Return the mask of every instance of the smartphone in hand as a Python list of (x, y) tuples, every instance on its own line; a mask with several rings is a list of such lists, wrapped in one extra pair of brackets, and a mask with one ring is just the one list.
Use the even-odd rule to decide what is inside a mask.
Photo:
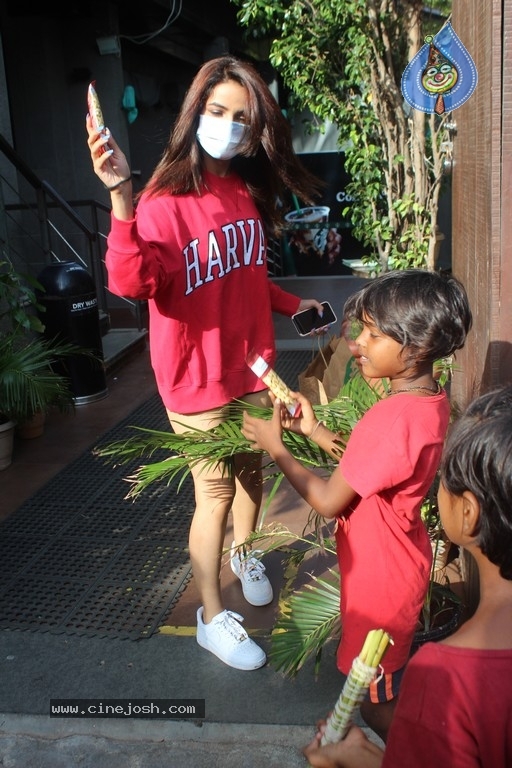
[(321, 317), (315, 307), (297, 313), (292, 316), (292, 321), (299, 335), (305, 337), (313, 334), (317, 331), (327, 328), (337, 322), (337, 318), (329, 302), (322, 302), (323, 310), (323, 314)]

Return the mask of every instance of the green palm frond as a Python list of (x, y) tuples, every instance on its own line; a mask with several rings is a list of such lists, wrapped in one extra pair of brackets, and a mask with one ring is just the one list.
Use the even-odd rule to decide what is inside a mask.
[[(182, 434), (132, 427), (138, 433), (125, 440), (97, 447), (95, 453), (116, 465), (125, 464), (135, 459), (156, 459), (141, 466), (128, 479), (131, 486), (128, 496), (134, 498), (155, 482), (169, 484), (178, 477), (180, 486), (194, 465), (204, 462), (206, 466), (216, 466), (222, 462), (226, 464), (226, 471), (230, 471), (230, 459), (237, 453), (258, 453), (242, 435), (241, 428), (244, 409), (257, 418), (271, 418), (273, 409), (254, 406), (245, 403), (234, 403), (231, 407), (228, 420), (209, 430), (191, 429)], [(338, 397), (328, 404), (313, 407), (316, 414), (333, 432), (340, 433), (340, 453), (354, 426), (364, 413), (379, 397), (361, 376), (356, 376), (343, 387)], [(283, 441), (293, 456), (306, 465), (331, 473), (336, 461), (306, 437), (285, 431), (283, 435)], [(274, 497), (283, 477), (269, 459), (265, 464), (267, 482), (272, 481), (269, 496)]]
[[(328, 639), (339, 636), (340, 625), (339, 620), (340, 586), (339, 574), (327, 567), (328, 577), (318, 577), (306, 571), (308, 559), (316, 555), (322, 555), (333, 558), (336, 552), (335, 542), (324, 532), (329, 530), (323, 520), (323, 531), (311, 532), (309, 521), (301, 535), (278, 523), (260, 527), (248, 537), (247, 544), (265, 554), (275, 550), (284, 555), (283, 570), (284, 584), (280, 592), (277, 618), (271, 636), (271, 648), (268, 659), (276, 669), (290, 676), (295, 676), (309, 658), (314, 657), (316, 669), (320, 662), (322, 648)], [(310, 582), (297, 590), (296, 584), (302, 573)]]
[(7, 413), (10, 418), (23, 420), (27, 416), (44, 409), (51, 403), (64, 407), (73, 403), (68, 379), (52, 370), (51, 365), (56, 359), (76, 354), (77, 349), (76, 345), (57, 344), (38, 338), (19, 346), (14, 345), (12, 335), (6, 335), (0, 342), (0, 411)]
[(127, 478), (132, 485), (128, 497), (136, 497), (151, 484), (158, 481), (169, 485), (178, 477), (180, 486), (185, 478), (197, 464), (204, 463), (205, 467), (216, 466), (223, 463), (229, 473), (231, 456), (241, 452), (256, 453), (241, 433), (241, 421), (229, 420), (210, 430), (193, 429), (181, 434), (133, 427), (139, 433), (122, 441), (95, 448), (95, 454), (117, 464), (125, 464), (136, 458), (153, 458), (157, 452), (165, 452), (165, 457), (140, 466), (133, 475)]
[(271, 649), (269, 655), (270, 662), (277, 670), (294, 677), (309, 658), (314, 657), (316, 669), (319, 665), (323, 647), (328, 640), (339, 635), (340, 627), (340, 586), (339, 575), (329, 568), (330, 578), (322, 578), (309, 574), (312, 583), (306, 583), (302, 589), (294, 592), (289, 596), (281, 596), (277, 620), (271, 635)]
[[(298, 569), (306, 557), (314, 554), (335, 555), (336, 549), (334, 541), (329, 536), (319, 535), (316, 530), (314, 534), (308, 533), (311, 527), (309, 519), (301, 535), (297, 534), (282, 524), (275, 522), (269, 525), (261, 525), (247, 537), (246, 544), (253, 549), (257, 549), (264, 555), (274, 551), (278, 551), (286, 555), (285, 576), (285, 585), (282, 591), (289, 591), (287, 584), (292, 584), (297, 575)], [(325, 520), (323, 524), (325, 529)]]

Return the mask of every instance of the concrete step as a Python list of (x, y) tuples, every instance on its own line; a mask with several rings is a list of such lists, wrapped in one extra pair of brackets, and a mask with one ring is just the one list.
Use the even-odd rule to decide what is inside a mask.
[(135, 328), (119, 328), (115, 329), (111, 329), (102, 337), (103, 355), (106, 372), (110, 373), (124, 364), (134, 355), (144, 351), (146, 347), (148, 332), (146, 329), (139, 330)]

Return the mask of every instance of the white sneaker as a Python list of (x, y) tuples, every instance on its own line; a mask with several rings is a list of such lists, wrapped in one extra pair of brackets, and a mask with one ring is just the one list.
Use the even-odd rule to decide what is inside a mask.
[(197, 641), (200, 646), (211, 652), (229, 666), (242, 670), (253, 670), (262, 667), (266, 662), (266, 654), (254, 641), (249, 638), (246, 632), (239, 623), (244, 618), (236, 613), (225, 610), (215, 616), (210, 623), (205, 624), (203, 620), (203, 606), (197, 610)]
[(258, 606), (263, 606), (269, 604), (273, 598), (273, 590), (269, 580), (265, 573), (265, 567), (257, 557), (262, 553), (256, 550), (250, 551), (245, 557), (236, 549), (234, 541), (231, 550), (231, 569), (241, 581), (243, 593), (245, 598), (251, 605)]

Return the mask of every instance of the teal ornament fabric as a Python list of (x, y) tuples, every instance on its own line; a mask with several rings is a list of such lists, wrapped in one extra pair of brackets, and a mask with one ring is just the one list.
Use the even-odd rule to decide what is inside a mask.
[(133, 86), (129, 85), (125, 87), (123, 95), (122, 102), (122, 106), (126, 113), (127, 117), (128, 123), (132, 124), (136, 119), (138, 115), (138, 110), (136, 104), (135, 91)]

